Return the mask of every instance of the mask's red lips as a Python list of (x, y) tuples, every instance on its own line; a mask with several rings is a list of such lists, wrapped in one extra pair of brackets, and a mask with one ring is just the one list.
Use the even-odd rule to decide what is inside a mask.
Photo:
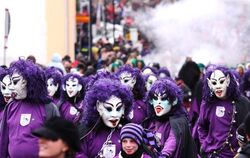
[(163, 109), (160, 105), (157, 105), (155, 108), (156, 113), (160, 113)]
[(113, 119), (115, 120), (108, 120), (113, 124), (111, 125), (116, 126), (118, 121), (118, 119)]
[(6, 103), (10, 100), (11, 96), (4, 96), (4, 99)]

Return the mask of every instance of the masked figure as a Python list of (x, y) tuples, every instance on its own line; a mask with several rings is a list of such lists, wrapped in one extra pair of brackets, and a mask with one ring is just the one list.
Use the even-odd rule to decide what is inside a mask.
[(11, 83), (9, 73), (8, 75), (8, 70), (6, 69), (0, 68), (0, 82), (1, 80), (0, 85), (1, 85), (0, 102), (0, 121), (1, 123), (3, 111), (5, 107), (6, 104), (10, 101), (11, 97), (11, 92), (9, 88)]
[(166, 79), (160, 79), (155, 82), (152, 86), (146, 98), (148, 105), (149, 103), (149, 108), (148, 119), (143, 122), (143, 126), (154, 132), (155, 136), (159, 139), (161, 156), (165, 157), (178, 158), (184, 157), (187, 158), (195, 158), (197, 155), (196, 147), (192, 138), (188, 123), (187, 115), (183, 108), (181, 100), (181, 91), (177, 85), (172, 80)]
[(121, 84), (118, 80), (112, 80), (108, 78), (104, 78), (96, 81), (92, 86), (86, 93), (84, 101), (85, 108), (84, 122), (89, 129), (81, 138), (82, 144), (82, 152), (77, 155), (81, 158), (100, 157), (113, 158), (121, 149), (120, 139), (119, 135), (121, 126), (128, 120), (128, 115), (131, 109), (132, 101), (132, 95), (129, 89)]
[(134, 100), (133, 105), (133, 109), (130, 114), (130, 116), (131, 122), (140, 124), (145, 118), (147, 112), (146, 105), (143, 100), (143, 98), (145, 94), (146, 91), (145, 82), (139, 69), (135, 68), (132, 68), (132, 67), (128, 65), (124, 65), (119, 69), (115, 75), (119, 78), (122, 84), (125, 85), (130, 88), (133, 93)]
[(50, 67), (46, 69), (45, 72), (47, 84), (48, 95), (51, 97), (55, 104), (57, 104), (60, 98), (61, 86), (61, 80), (63, 76), (63, 75), (59, 70), (59, 69), (54, 67)]
[(70, 120), (74, 122), (76, 124), (80, 121), (83, 115), (83, 101), (85, 90), (84, 84), (85, 85), (84, 81), (80, 75), (76, 74), (68, 74), (62, 78), (62, 90), (63, 88), (61, 99), (59, 105), (59, 110), (61, 115), (68, 120)]
[(203, 101), (201, 105), (200, 114), (198, 120), (198, 130), (199, 138), (201, 145), (201, 149), (204, 155), (208, 157), (215, 158), (223, 158), (234, 157), (239, 147), (236, 137), (236, 130), (243, 120), (249, 110), (250, 103), (245, 97), (241, 96), (238, 85), (233, 74), (232, 70), (225, 67), (218, 66), (214, 68), (207, 71), (204, 77), (203, 90)]
[(48, 119), (48, 113), (54, 114), (50, 117), (59, 115), (58, 111), (54, 104), (51, 104), (51, 100), (48, 98), (47, 94), (46, 81), (44, 72), (36, 65), (30, 61), (19, 59), (18, 61), (14, 62), (10, 65), (10, 70), (11, 86), (9, 87), (12, 93), (13, 101), (10, 102), (4, 112), (1, 126), (0, 137), (0, 153), (1, 157), (22, 158), (38, 158), (38, 139), (32, 135), (31, 131), (36, 128), (41, 127), (45, 120)]

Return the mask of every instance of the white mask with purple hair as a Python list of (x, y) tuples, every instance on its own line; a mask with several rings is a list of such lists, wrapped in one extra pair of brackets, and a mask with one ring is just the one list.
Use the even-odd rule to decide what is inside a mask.
[(228, 87), (230, 83), (230, 79), (229, 75), (225, 76), (225, 75), (222, 71), (218, 70), (216, 70), (211, 74), (210, 79), (208, 78), (207, 77), (208, 85), (211, 90), (216, 96), (217, 97), (221, 99), (225, 98), (227, 90), (227, 86)]
[(97, 101), (97, 111), (98, 111), (100, 116), (101, 116), (103, 121), (105, 125), (111, 128), (115, 128), (119, 123), (121, 119), (124, 114), (125, 110), (124, 104), (123, 104), (121, 99), (113, 95), (110, 98), (104, 102), (101, 102)]
[(11, 84), (10, 89), (12, 93), (12, 97), (15, 99), (20, 100), (25, 99), (27, 96), (27, 81), (23, 78), (24, 77), (20, 75), (16, 72), (14, 72), (11, 77)]

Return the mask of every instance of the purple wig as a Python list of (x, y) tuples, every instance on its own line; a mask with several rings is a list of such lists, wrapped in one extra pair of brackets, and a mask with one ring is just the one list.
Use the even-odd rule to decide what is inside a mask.
[(247, 90), (250, 90), (250, 69), (248, 69), (243, 76), (242, 81), (240, 85), (240, 90), (243, 92)]
[(81, 90), (75, 97), (71, 98), (68, 95), (66, 91), (62, 90), (61, 93), (61, 100), (64, 101), (68, 101), (72, 103), (78, 103), (78, 102), (83, 100), (85, 93), (85, 84), (84, 80), (80, 75), (76, 74), (73, 74), (72, 73), (65, 75), (62, 79), (62, 86), (66, 86), (66, 81), (70, 79), (68, 78), (73, 78), (77, 79), (80, 85), (82, 85), (82, 89)]
[(114, 80), (118, 80), (118, 78), (117, 78), (109, 72), (107, 71), (99, 71), (94, 75), (92, 75), (88, 77), (87, 85), (86, 86), (86, 90), (90, 89), (95, 82), (99, 79), (104, 78), (109, 78)]
[(125, 108), (125, 113), (124, 115), (126, 119), (128, 119), (128, 115), (132, 108), (132, 104), (133, 100), (132, 93), (126, 86), (122, 85), (119, 81), (110, 79), (108, 78), (103, 78), (98, 80), (97, 80), (91, 88), (87, 91), (84, 99), (84, 103), (85, 107), (84, 112), (83, 119), (87, 126), (91, 126), (94, 125), (100, 116), (96, 108), (96, 104), (97, 100), (101, 102), (105, 102), (107, 100), (113, 95), (121, 99), (124, 104)]
[(232, 71), (228, 68), (222, 66), (218, 66), (211, 69), (207, 70), (204, 77), (203, 82), (203, 100), (209, 103), (213, 102), (214, 101), (218, 100), (218, 99), (215, 95), (211, 95), (211, 91), (208, 85), (207, 80), (215, 70), (219, 70), (223, 72), (225, 76), (229, 75), (230, 79), (230, 83), (226, 93), (226, 98), (234, 100), (237, 100), (240, 96), (239, 86), (238, 85), (234, 75)]
[(16, 72), (24, 78), (27, 82), (27, 97), (24, 99), (28, 102), (38, 104), (42, 103), (43, 104), (47, 104), (50, 100), (47, 94), (46, 80), (44, 71), (37, 65), (30, 61), (29, 60), (19, 59), (18, 61), (11, 63), (10, 68), (10, 75), (11, 75), (15, 72)]
[(133, 68), (129, 65), (123, 65), (116, 73), (115, 75), (118, 77), (124, 72), (126, 72), (131, 73), (132, 77), (136, 77), (136, 82), (132, 91), (134, 96), (134, 99), (143, 99), (143, 98), (145, 95), (146, 90), (145, 83), (145, 82), (141, 73), (139, 69), (137, 68)]
[(61, 81), (63, 76), (59, 69), (54, 67), (50, 67), (46, 69), (45, 72), (46, 77), (46, 81), (51, 78), (53, 79), (53, 85), (57, 85), (57, 84), (59, 85), (58, 89), (55, 93), (53, 97), (56, 98), (60, 98), (60, 94), (61, 90), (60, 91), (61, 87)]
[(143, 73), (146, 69), (150, 69), (153, 73), (153, 74), (157, 75), (157, 71), (159, 71), (155, 68), (150, 66), (145, 66), (142, 70), (143, 75), (145, 73)]
[(169, 70), (165, 67), (161, 67), (158, 71), (157, 76), (158, 74), (158, 78), (160, 78), (160, 74), (162, 73), (165, 74), (166, 77), (171, 77)]
[(169, 79), (159, 79), (153, 84), (151, 88), (147, 94), (146, 98), (146, 102), (149, 106), (148, 107), (148, 117), (156, 116), (155, 115), (155, 113), (153, 107), (150, 103), (153, 98), (155, 93), (163, 93), (163, 92), (167, 94), (168, 100), (171, 104), (177, 99), (177, 104), (173, 106), (172, 107), (170, 112), (169, 113), (169, 114), (180, 113), (178, 112), (185, 113), (181, 108), (182, 108), (182, 94), (183, 96), (181, 89), (177, 86), (175, 82)]

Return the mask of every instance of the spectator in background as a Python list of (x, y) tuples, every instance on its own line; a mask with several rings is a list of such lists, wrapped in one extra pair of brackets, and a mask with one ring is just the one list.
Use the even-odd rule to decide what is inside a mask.
[(71, 56), (67, 55), (63, 57), (62, 61), (64, 68), (66, 72), (66, 73), (70, 73), (71, 68), (72, 66), (71, 67), (72, 62), (70, 57)]
[(54, 117), (45, 122), (45, 124), (41, 127), (37, 129), (35, 129), (32, 133), (39, 138), (39, 155), (38, 153), (39, 158), (74, 158), (75, 152), (76, 152), (80, 150), (80, 139), (79, 134), (75, 125), (71, 122), (64, 119), (60, 117)]
[(51, 62), (47, 65), (51, 67), (53, 67), (51, 66), (61, 69), (63, 72), (63, 74), (66, 74), (66, 71), (64, 66), (62, 62), (61, 56), (57, 53), (54, 53), (52, 56)]

